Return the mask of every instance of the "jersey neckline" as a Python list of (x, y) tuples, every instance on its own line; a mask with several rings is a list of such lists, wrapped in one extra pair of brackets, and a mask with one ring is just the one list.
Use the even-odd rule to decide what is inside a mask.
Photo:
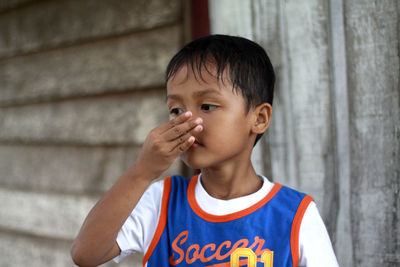
[(239, 211), (224, 215), (216, 215), (208, 213), (202, 209), (199, 205), (196, 200), (195, 193), (195, 189), (199, 176), (200, 175), (195, 175), (197, 176), (192, 177), (189, 184), (187, 191), (188, 201), (191, 208), (199, 217), (207, 221), (214, 222), (225, 222), (235, 220), (245, 216), (257, 210), (270, 201), (281, 188), (283, 185), (276, 183), (274, 185), (268, 194), (258, 202), (247, 208)]

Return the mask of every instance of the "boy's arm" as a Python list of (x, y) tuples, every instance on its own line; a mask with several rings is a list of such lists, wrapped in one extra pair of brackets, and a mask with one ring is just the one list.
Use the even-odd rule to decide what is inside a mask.
[(194, 142), (194, 135), (202, 131), (201, 120), (197, 120), (191, 119), (192, 114), (187, 112), (156, 128), (150, 132), (145, 141), (140, 154), (137, 160), (123, 175), (98, 203), (94, 207), (88, 215), (77, 237), (74, 241), (71, 250), (71, 254), (75, 263), (80, 266), (96, 266), (105, 262), (120, 254), (120, 250), (116, 242), (116, 238), (120, 229), (152, 181), (158, 177), (171, 166), (178, 156), (187, 150)]
[(305, 213), (300, 227), (299, 238), (300, 243), (299, 252), (300, 257), (299, 260), (298, 267), (317, 267), (321, 266), (328, 267), (337, 267), (339, 266), (327, 231), (324, 223), (319, 213), (315, 202), (311, 202)]

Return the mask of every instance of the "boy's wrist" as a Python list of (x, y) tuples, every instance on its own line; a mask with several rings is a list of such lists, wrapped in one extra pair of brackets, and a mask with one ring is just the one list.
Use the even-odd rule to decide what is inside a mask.
[(154, 174), (149, 170), (145, 168), (136, 162), (127, 170), (128, 178), (135, 181), (136, 182), (142, 182), (147, 183), (150, 185), (152, 181), (158, 178), (158, 176)]

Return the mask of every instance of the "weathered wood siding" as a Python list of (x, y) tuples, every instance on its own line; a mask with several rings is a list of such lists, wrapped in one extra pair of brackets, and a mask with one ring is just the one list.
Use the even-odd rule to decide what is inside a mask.
[(382, 1), (336, 0), (327, 1), (317, 0), (296, 1), (292, 0), (210, 0), (211, 25), (213, 33), (225, 33), (245, 36), (262, 44), (270, 55), (278, 75), (272, 124), (258, 155), (271, 160), (270, 164), (264, 164), (264, 171), (271, 174), (271, 179), (309, 193), (315, 198), (330, 234), (341, 266), (398, 266), (400, 262), (400, 197), (399, 193), (400, 183), (400, 133), (399, 83), (400, 3), (395, 0)]
[[(164, 71), (170, 57), (182, 46), (184, 39), (184, 10), (182, 0), (159, 0), (111, 1), (95, 0), (73, 1), (6, 0), (0, 2), (0, 266), (73, 266), (69, 253), (71, 243), (90, 208), (134, 161), (149, 130), (168, 119), (164, 98)], [(125, 262), (121, 266), (140, 266), (140, 255)], [(178, 172), (182, 166), (178, 161), (169, 172)], [(111, 262), (105, 266), (115, 266)]]

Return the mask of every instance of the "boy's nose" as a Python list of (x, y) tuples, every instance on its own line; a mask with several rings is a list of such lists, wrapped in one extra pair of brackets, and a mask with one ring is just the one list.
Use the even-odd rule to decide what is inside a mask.
[(202, 125), (204, 124), (204, 120), (197, 112), (190, 110), (191, 113), (192, 111), (192, 119), (194, 119), (196, 123), (197, 124)]
[(201, 118), (198, 113), (194, 108), (190, 109), (187, 109), (188, 112), (189, 110), (192, 114), (192, 117), (190, 118), (194, 119)]

